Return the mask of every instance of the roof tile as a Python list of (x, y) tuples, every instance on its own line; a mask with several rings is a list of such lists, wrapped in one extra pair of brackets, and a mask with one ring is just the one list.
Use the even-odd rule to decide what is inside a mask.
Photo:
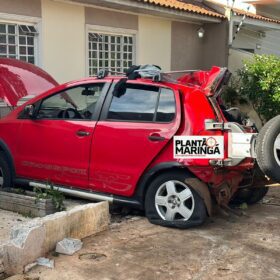
[(223, 19), (225, 16), (208, 7), (202, 3), (194, 0), (193, 1), (189, 1), (169, 0), (137, 0), (137, 1), (163, 7), (191, 13), (194, 13), (206, 16), (214, 17)]
[(259, 15), (253, 13), (247, 12), (246, 11), (235, 8), (233, 8), (233, 12), (237, 15), (239, 16), (243, 16), (246, 15), (246, 17), (254, 19), (259, 20), (275, 23), (280, 24), (280, 20), (278, 20), (266, 17)]

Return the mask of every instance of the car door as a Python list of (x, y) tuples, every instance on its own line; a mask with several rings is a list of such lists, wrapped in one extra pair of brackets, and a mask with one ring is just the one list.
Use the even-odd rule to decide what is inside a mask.
[(104, 81), (100, 80), (94, 83), (79, 85), (66, 88), (62, 91), (53, 94), (36, 103), (36, 111), (35, 118), (29, 119), (24, 113), (20, 116), (21, 122), (19, 132), (17, 136), (20, 140), (17, 149), (15, 161), (16, 163), (16, 172), (18, 177), (40, 180), (48, 180), (56, 184), (71, 185), (86, 188), (88, 187), (88, 171), (91, 147), (91, 143), (98, 116), (105, 96), (110, 85), (110, 81)]
[(107, 97), (100, 121), (97, 124), (93, 138), (93, 149), (90, 167), (90, 187), (93, 189), (120, 195), (129, 196), (133, 194), (136, 185), (139, 178), (152, 161), (170, 140), (179, 128), (181, 112), (180, 111), (179, 93), (169, 88), (158, 85), (138, 83), (127, 83), (125, 92), (121, 94), (115, 93), (121, 96), (114, 96), (111, 91)]

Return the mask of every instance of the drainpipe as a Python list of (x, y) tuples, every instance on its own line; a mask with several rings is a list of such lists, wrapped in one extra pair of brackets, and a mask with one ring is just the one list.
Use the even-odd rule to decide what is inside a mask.
[(235, 0), (232, 0), (231, 6), (229, 5), (229, 1), (227, 1), (227, 4), (225, 14), (228, 19), (229, 23), (228, 41), (228, 45), (231, 46), (233, 41), (232, 39), (233, 37), (233, 21), (232, 16), (233, 12), (232, 9), (235, 3)]
[(233, 41), (233, 21), (232, 16), (229, 20), (229, 30), (228, 45), (231, 46)]

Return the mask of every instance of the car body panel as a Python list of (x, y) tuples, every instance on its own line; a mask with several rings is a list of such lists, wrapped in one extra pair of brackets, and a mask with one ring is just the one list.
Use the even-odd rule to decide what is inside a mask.
[[(8, 119), (17, 130), (18, 141), (14, 150), (14, 156), (16, 173), (20, 177), (46, 181), (47, 180), (57, 184), (71, 185), (87, 189), (89, 186), (88, 182), (89, 176), (89, 165), (91, 154), (92, 139), (97, 120), (92, 120), (37, 119), (31, 119), (21, 118), (20, 115), (26, 105), (33, 104), (37, 107), (41, 100), (60, 92), (67, 93), (67, 90), (80, 85), (99, 83), (105, 83), (105, 91), (99, 99), (104, 99), (110, 86), (112, 79), (101, 80), (91, 79), (86, 79), (82, 81), (69, 83), (55, 88), (34, 98), (16, 110), (3, 121), (5, 123)], [(3, 139), (13, 147), (15, 142), (11, 139)], [(86, 132), (87, 136), (81, 136), (77, 134), (81, 131)], [(3, 132), (3, 135), (10, 135)]]
[[(15, 156), (16, 170), (19, 177), (32, 178), (38, 180), (48, 180), (54, 183), (61, 184), (72, 185), (84, 188), (88, 188), (88, 170), (91, 148), (91, 142), (96, 122), (95, 121), (51, 120), (21, 120), (21, 122), (18, 134), (21, 140), (17, 148)], [(81, 137), (76, 134), (79, 131), (85, 131), (90, 134), (86, 137)]]
[(229, 71), (225, 68), (217, 67), (218, 66), (214, 66), (208, 71), (201, 71), (203, 70), (188, 73), (183, 75), (176, 80), (182, 84), (195, 86), (201, 90), (203, 90), (204, 94), (209, 97), (213, 96), (217, 93), (219, 88), (222, 83), (227, 83), (230, 76), (230, 75)]
[(35, 65), (18, 60), (5, 58), (0, 58), (0, 97), (7, 105), (12, 106), (16, 106), (18, 101), (23, 97), (29, 95), (36, 96), (58, 85), (58, 83), (47, 73)]
[[(126, 196), (132, 196), (135, 192), (138, 180), (149, 165), (172, 139), (179, 127), (181, 122), (181, 112), (179, 91), (174, 90), (176, 106), (176, 115), (173, 121), (169, 123), (151, 123), (102, 120), (98, 122), (93, 139), (93, 152), (90, 167), (90, 186), (96, 190)], [(164, 141), (153, 141), (149, 139), (150, 136), (163, 137)], [(162, 84), (153, 83), (154, 86), (162, 87)], [(165, 87), (169, 88), (167, 84)]]

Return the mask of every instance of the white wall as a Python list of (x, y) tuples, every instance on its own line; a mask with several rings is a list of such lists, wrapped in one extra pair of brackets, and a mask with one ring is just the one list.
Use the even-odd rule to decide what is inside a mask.
[(241, 68), (242, 68), (244, 60), (248, 60), (252, 58), (253, 56), (253, 54), (244, 51), (232, 49), (229, 49), (229, 53), (228, 66), (229, 70), (234, 74), (236, 74), (236, 71)]
[(261, 43), (261, 48), (260, 52), (263, 53), (272, 54), (280, 56), (280, 31), (268, 31), (264, 33), (266, 37), (264, 38), (263, 39)]
[[(241, 30), (237, 35), (235, 40), (233, 42), (233, 47), (237, 48), (241, 48), (254, 49), (256, 54), (272, 54), (280, 56), (280, 31), (272, 31), (274, 30), (267, 31), (263, 31), (265, 35), (265, 37), (260, 36), (260, 35), (259, 31), (249, 27), (241, 29)], [(260, 45), (260, 49), (257, 49), (256, 46), (258, 44)]]
[(138, 32), (137, 57), (137, 64), (155, 64), (161, 66), (163, 70), (169, 71), (171, 67), (171, 21), (167, 20), (163, 20), (156, 18), (149, 17), (143, 16), (139, 16), (138, 28)]
[(42, 0), (42, 67), (56, 79), (60, 83), (75, 79), (78, 79), (85, 76), (85, 29), (85, 18), (84, 7), (55, 2), (50, 0)]

